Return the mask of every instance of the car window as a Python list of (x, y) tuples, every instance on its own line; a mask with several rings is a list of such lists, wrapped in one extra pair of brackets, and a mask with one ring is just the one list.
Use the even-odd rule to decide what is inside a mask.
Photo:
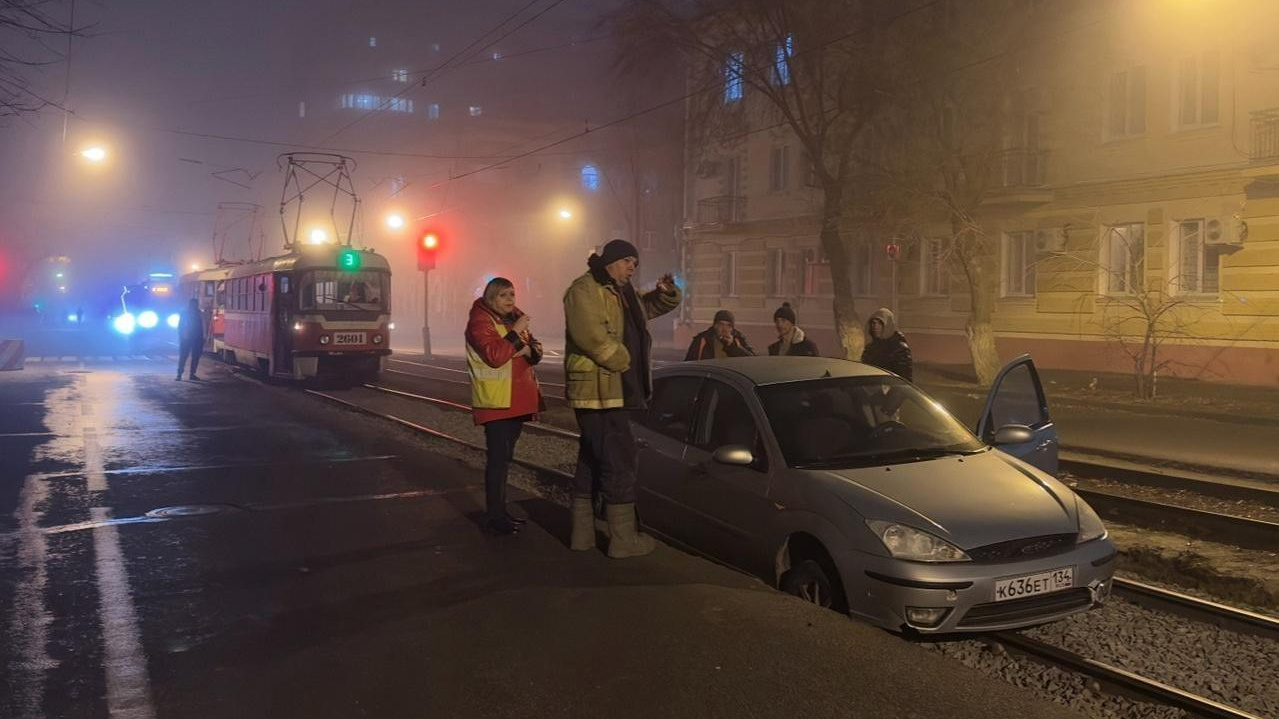
[(684, 376), (658, 378), (654, 384), (654, 394), (648, 410), (641, 418), (641, 423), (650, 429), (682, 442), (686, 442), (692, 423), (698, 391), (702, 381), (702, 377)]
[(708, 452), (713, 452), (723, 446), (740, 445), (752, 450), (757, 457), (756, 469), (765, 468), (763, 444), (754, 419), (746, 400), (738, 390), (723, 382), (708, 379), (700, 392), (700, 411), (691, 444)]
[(878, 462), (916, 452), (945, 451), (979, 451), (983, 446), (965, 427), (933, 400), (908, 382), (896, 377), (872, 376), (822, 379), (765, 386), (758, 389), (768, 420), (789, 466), (844, 463), (850, 466)]
[(1030, 365), (1023, 363), (1012, 368), (1004, 378), (995, 395), (990, 410), (991, 416), (986, 431), (991, 434), (1000, 427), (1010, 424), (1016, 424), (1037, 427), (1047, 422), (1049, 418), (1044, 414), (1037, 385)]

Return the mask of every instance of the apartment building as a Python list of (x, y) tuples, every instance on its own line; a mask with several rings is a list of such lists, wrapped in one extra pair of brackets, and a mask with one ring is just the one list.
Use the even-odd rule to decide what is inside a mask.
[[(991, 111), (1007, 118), (985, 200), (978, 213), (989, 254), (983, 266), (999, 282), (993, 322), (1001, 358), (1030, 351), (1042, 366), (1125, 372), (1133, 367), (1127, 352), (1150, 325), (1159, 333), (1161, 373), (1242, 383), (1279, 384), (1279, 53), (1268, 32), (1279, 20), (1279, 6), (1248, 0), (1207, 3), (1072, 0), (1030, 4), (1037, 33), (1012, 61), (975, 69), (1001, 88), (1007, 99)], [(772, 340), (771, 313), (784, 300), (796, 306), (801, 324), (827, 354), (838, 354), (832, 319), (830, 270), (817, 241), (820, 196), (796, 137), (783, 128), (746, 134), (715, 159), (688, 163), (685, 258), (691, 298), (679, 334), (686, 337), (708, 325), (716, 308), (734, 309), (740, 326), (758, 346)], [(970, 307), (967, 285), (949, 255), (945, 218), (918, 218), (925, 231), (905, 238), (851, 224), (842, 231), (854, 258), (849, 271), (860, 317), (882, 306), (895, 307), (919, 361), (962, 364), (970, 361), (965, 329)], [(726, 84), (724, 102), (752, 102), (751, 89)], [(901, 247), (895, 262), (884, 249), (891, 243)]]

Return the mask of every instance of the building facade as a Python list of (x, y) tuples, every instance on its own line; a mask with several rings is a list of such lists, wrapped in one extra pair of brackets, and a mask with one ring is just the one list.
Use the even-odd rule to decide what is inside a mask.
[[(1127, 372), (1148, 328), (1157, 338), (1161, 374), (1255, 384), (1279, 384), (1279, 54), (1267, 33), (1279, 19), (1279, 6), (1246, 0), (1207, 4), (1073, 1), (1021, 4), (1035, 25), (1031, 43), (1005, 52), (1014, 58), (971, 71), (997, 85), (1006, 100), (990, 111), (1004, 117), (998, 151), (991, 156), (989, 189), (977, 214), (988, 254), (981, 262), (998, 289), (993, 322), (1001, 358), (1029, 352), (1045, 367)], [(801, 324), (826, 354), (839, 354), (832, 319), (830, 270), (816, 239), (821, 198), (796, 137), (780, 128), (746, 135), (713, 159), (687, 163), (686, 254), (691, 299), (679, 333), (685, 337), (707, 326), (717, 308), (730, 308), (756, 346), (772, 341), (771, 312), (785, 300), (797, 308)], [(971, 361), (965, 332), (970, 304), (965, 278), (950, 253), (944, 218), (922, 218), (911, 236), (849, 224), (842, 233), (853, 258), (849, 271), (859, 317), (881, 306), (894, 307), (919, 361), (961, 364)], [(755, 102), (749, 87), (727, 102)], [(890, 243), (901, 249), (895, 262), (885, 249)]]

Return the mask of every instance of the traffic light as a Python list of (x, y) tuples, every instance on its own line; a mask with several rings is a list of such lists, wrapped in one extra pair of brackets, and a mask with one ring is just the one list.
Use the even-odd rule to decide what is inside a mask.
[(424, 271), (430, 270), (436, 268), (437, 256), (441, 243), (439, 234), (434, 231), (425, 231), (420, 235), (417, 247), (418, 269)]
[(340, 270), (347, 271), (358, 271), (362, 265), (362, 256), (359, 251), (351, 248), (346, 248), (339, 253), (337, 257), (337, 265)]

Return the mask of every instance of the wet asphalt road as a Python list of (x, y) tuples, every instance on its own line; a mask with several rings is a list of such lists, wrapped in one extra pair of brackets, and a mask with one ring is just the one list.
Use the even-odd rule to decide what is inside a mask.
[(268, 387), (208, 361), (202, 368), (207, 383), (173, 382), (169, 362), (43, 362), (0, 379), (0, 717), (408, 717), (651, 716), (1068, 717), (1072, 714), (891, 636), (782, 596), (752, 579), (664, 546), (651, 557), (619, 562), (566, 550), (567, 510), (522, 494), (515, 509), (533, 520), (518, 538), (486, 538), (475, 524), (482, 501), (477, 457), (318, 401), (290, 387)]

